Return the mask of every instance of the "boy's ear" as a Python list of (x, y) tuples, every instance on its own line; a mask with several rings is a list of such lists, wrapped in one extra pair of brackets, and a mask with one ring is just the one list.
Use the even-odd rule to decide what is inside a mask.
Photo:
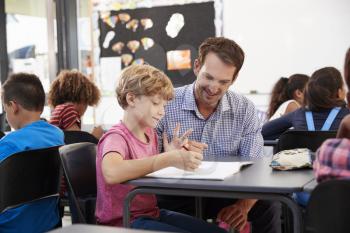
[(18, 113), (19, 109), (19, 105), (14, 101), (9, 101), (7, 104), (5, 103), (7, 105), (8, 109), (7, 111), (10, 111), (15, 114), (16, 113)]
[(126, 101), (128, 105), (129, 106), (133, 106), (135, 105), (135, 101), (136, 97), (133, 93), (129, 92), (130, 93), (127, 93), (126, 97)]

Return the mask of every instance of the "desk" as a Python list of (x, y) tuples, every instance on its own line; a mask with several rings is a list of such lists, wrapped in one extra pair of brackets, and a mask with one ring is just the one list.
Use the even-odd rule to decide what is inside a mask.
[(153, 233), (151, 232), (156, 233), (155, 231), (137, 230), (127, 229), (123, 228), (106, 226), (79, 224), (75, 224), (69, 226), (57, 229), (49, 232), (54, 233)]
[(307, 192), (311, 193), (316, 187), (318, 184), (318, 183), (316, 179), (313, 179), (313, 180), (309, 182), (309, 183), (304, 186), (304, 191)]
[(283, 171), (274, 171), (268, 166), (272, 158), (262, 158), (264, 159), (255, 160), (253, 165), (244, 168), (238, 173), (222, 181), (195, 180), (175, 179), (139, 178), (125, 183), (138, 186), (125, 197), (124, 204), (123, 223), (125, 227), (129, 226), (130, 213), (129, 212), (129, 204), (134, 197), (138, 194), (151, 194), (170, 195), (185, 196), (204, 197), (233, 198), (242, 199), (251, 198), (271, 200), (279, 201), (284, 203), (291, 209), (293, 216), (293, 228), (296, 233), (301, 232), (301, 213), (298, 205), (290, 198), (290, 193), (303, 191), (303, 187), (314, 178), (313, 171), (309, 170)]

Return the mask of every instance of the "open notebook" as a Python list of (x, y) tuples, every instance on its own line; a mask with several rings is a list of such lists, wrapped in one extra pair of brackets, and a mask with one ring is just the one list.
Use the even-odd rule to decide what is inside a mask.
[(147, 177), (163, 178), (182, 179), (195, 179), (218, 180), (223, 180), (227, 177), (239, 172), (242, 166), (248, 165), (253, 163), (252, 161), (238, 162), (215, 162), (203, 161), (198, 169), (192, 172), (179, 169), (174, 167), (170, 167), (162, 169), (158, 171), (148, 174)]

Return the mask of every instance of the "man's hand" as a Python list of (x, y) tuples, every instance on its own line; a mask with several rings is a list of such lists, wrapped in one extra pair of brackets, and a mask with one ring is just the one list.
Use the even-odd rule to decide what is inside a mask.
[(208, 148), (208, 145), (204, 143), (199, 142), (190, 140), (188, 140), (187, 144), (184, 145), (184, 146), (187, 150), (192, 151), (203, 154), (203, 151)]
[(253, 207), (257, 200), (255, 199), (247, 199), (243, 200), (238, 201), (234, 204), (226, 207), (221, 210), (218, 214), (217, 219), (226, 223), (232, 227), (240, 231), (244, 228), (247, 222), (248, 214), (251, 208)]
[(187, 148), (188, 146), (188, 136), (192, 133), (192, 129), (187, 130), (182, 136), (179, 136), (180, 125), (181, 124), (177, 123), (175, 128), (173, 132), (173, 140), (169, 143), (168, 139), (167, 138), (167, 134), (165, 133), (163, 133), (163, 141), (164, 151), (166, 152), (174, 150), (178, 150), (184, 147), (188, 150)]

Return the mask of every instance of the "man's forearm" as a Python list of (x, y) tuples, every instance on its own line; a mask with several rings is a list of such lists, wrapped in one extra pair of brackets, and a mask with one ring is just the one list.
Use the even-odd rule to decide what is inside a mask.
[(248, 213), (258, 200), (256, 199), (242, 199), (238, 201), (237, 200), (236, 204), (241, 206), (242, 208), (246, 210), (246, 213)]

